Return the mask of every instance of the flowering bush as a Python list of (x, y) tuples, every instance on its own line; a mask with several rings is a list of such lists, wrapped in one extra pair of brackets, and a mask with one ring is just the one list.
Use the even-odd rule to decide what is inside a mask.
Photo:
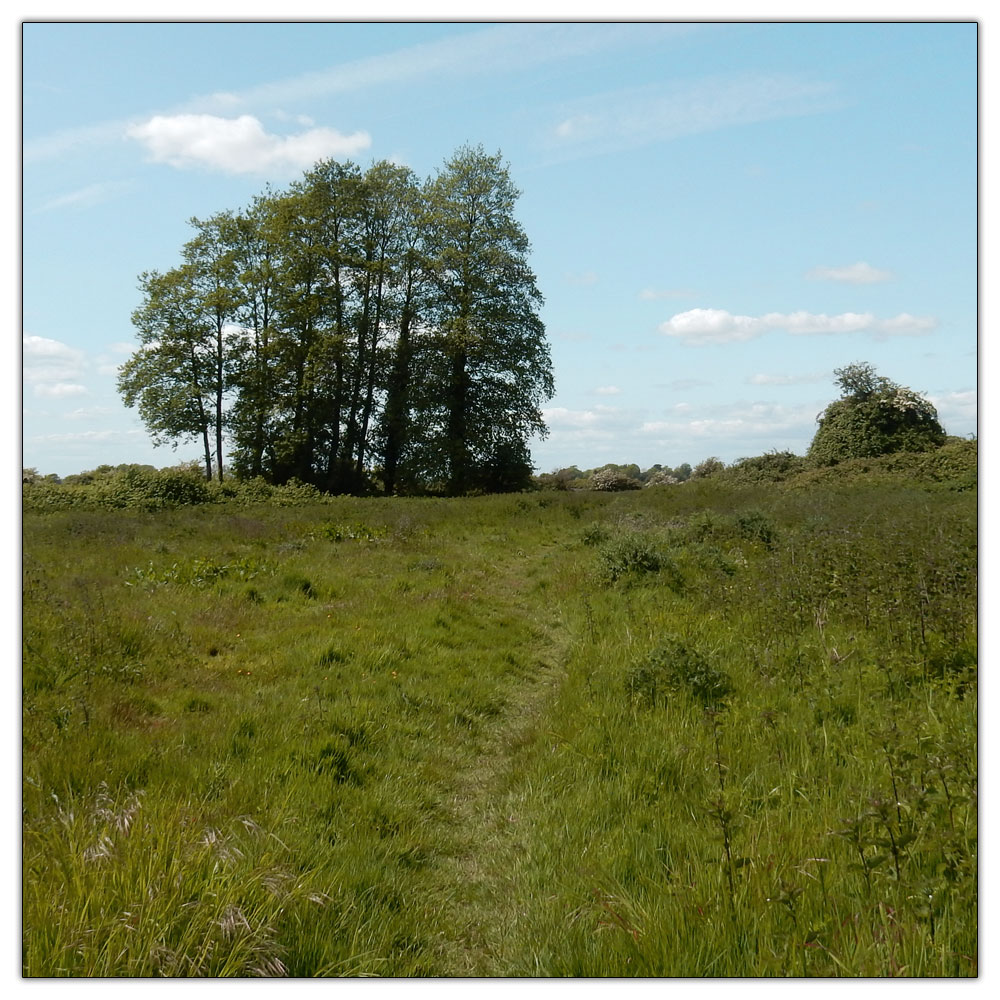
[(809, 458), (818, 465), (834, 465), (850, 458), (870, 458), (902, 451), (911, 452), (927, 451), (945, 444), (946, 435), (938, 420), (937, 411), (928, 400), (912, 390), (876, 375), (871, 365), (857, 363), (835, 371), (844, 395), (830, 404), (818, 419), (819, 426), (809, 450)]
[(596, 471), (592, 476), (589, 484), (591, 489), (603, 491), (623, 491), (640, 489), (642, 484), (638, 480), (613, 469), (607, 468)]

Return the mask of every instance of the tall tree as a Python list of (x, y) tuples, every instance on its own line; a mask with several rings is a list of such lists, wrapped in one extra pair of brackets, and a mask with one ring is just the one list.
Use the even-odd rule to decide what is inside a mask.
[(237, 342), (239, 310), (241, 305), (241, 293), (237, 279), (237, 254), (238, 226), (231, 212), (222, 212), (206, 220), (192, 219), (191, 223), (198, 233), (184, 246), (183, 255), (210, 328), (208, 349), (212, 371), (210, 382), (215, 438), (216, 472), (220, 482), (223, 478), (223, 436), (226, 419), (225, 409), (226, 395), (233, 386), (233, 370), (236, 358), (241, 352), (241, 345)]
[(207, 479), (212, 479), (211, 433), (216, 420), (212, 405), (217, 389), (217, 368), (213, 361), (211, 321), (200, 293), (193, 267), (187, 264), (162, 274), (154, 271), (142, 273), (139, 280), (144, 302), (132, 315), (141, 346), (119, 371), (118, 387), (127, 406), (136, 406), (156, 445), (169, 442), (176, 448), (178, 441), (201, 438)]
[(420, 396), (416, 385), (422, 372), (420, 360), (423, 343), (420, 335), (427, 330), (421, 319), (427, 310), (428, 274), (424, 250), (425, 193), (410, 174), (400, 178), (398, 197), (400, 201), (399, 254), (396, 274), (395, 337), (390, 347), (385, 379), (385, 399), (381, 421), (382, 486), (387, 494), (395, 493), (402, 480), (407, 488), (414, 488), (417, 478), (411, 459), (417, 437), (414, 426)]
[(430, 187), (427, 241), (434, 287), (435, 318), (440, 337), (442, 418), (439, 432), (444, 436), (448, 491), (456, 495), (478, 486), (490, 469), (510, 455), (521, 453), (528, 437), (546, 432), (539, 405), (553, 394), (551, 361), (539, 310), (543, 301), (527, 259), (531, 244), (513, 213), (519, 195), (499, 154), (490, 156), (480, 147), (465, 147), (452, 156)]
[(256, 197), (248, 209), (234, 217), (234, 255), (241, 303), (238, 318), (245, 340), (242, 351), (238, 352), (233, 378), (238, 395), (230, 415), (230, 427), (234, 441), (234, 461), (238, 472), (252, 478), (263, 475), (265, 468), (265, 452), (271, 452), (273, 444), (271, 417), (274, 395), (271, 371), (272, 353), (271, 340), (275, 318), (275, 296), (277, 281), (276, 256), (280, 237), (273, 220), (273, 197), (263, 195)]

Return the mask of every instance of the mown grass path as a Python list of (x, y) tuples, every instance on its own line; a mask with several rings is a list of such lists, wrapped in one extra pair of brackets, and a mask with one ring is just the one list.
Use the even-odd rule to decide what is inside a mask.
[(472, 764), (463, 768), (456, 776), (455, 787), (449, 806), (453, 825), (459, 831), (458, 850), (440, 866), (442, 906), (449, 911), (443, 923), (449, 929), (442, 944), (442, 974), (457, 976), (502, 976), (509, 973), (505, 957), (505, 940), (517, 937), (517, 922), (531, 902), (531, 894), (519, 881), (513, 857), (524, 848), (523, 825), (525, 818), (510, 810), (511, 791), (523, 777), (518, 770), (520, 750), (532, 742), (547, 719), (547, 712), (564, 677), (567, 644), (572, 640), (556, 610), (538, 624), (547, 645), (532, 674), (524, 678), (509, 695), (504, 712), (491, 723), (482, 741), (482, 749)]

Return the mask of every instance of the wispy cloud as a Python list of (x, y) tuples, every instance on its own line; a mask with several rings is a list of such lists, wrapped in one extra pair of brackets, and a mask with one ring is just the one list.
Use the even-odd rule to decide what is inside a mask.
[(844, 104), (832, 84), (786, 74), (744, 74), (712, 77), (647, 86), (626, 88), (563, 104), (545, 110), (550, 122), (547, 145), (557, 159), (628, 148), (737, 125), (745, 125), (786, 117), (809, 115), (835, 110)]
[(88, 209), (108, 201), (132, 186), (130, 182), (98, 182), (61, 195), (55, 196), (42, 203), (36, 211), (44, 212), (69, 208), (74, 209)]
[(796, 375), (776, 374), (756, 374), (746, 377), (746, 383), (756, 385), (795, 385), (816, 383), (830, 380), (832, 376), (828, 373), (809, 373)]
[(830, 335), (869, 332), (879, 340), (892, 336), (924, 334), (935, 328), (938, 322), (932, 317), (917, 317), (905, 312), (888, 319), (879, 319), (870, 313), (844, 313), (831, 316), (800, 311), (789, 313), (772, 312), (761, 316), (734, 315), (726, 310), (697, 308), (675, 315), (658, 327), (665, 335), (680, 338), (684, 343), (696, 345), (747, 341), (772, 330), (781, 330), (794, 335)]
[(64, 414), (65, 418), (71, 420), (84, 420), (103, 419), (109, 417), (115, 412), (111, 407), (98, 405), (90, 407), (82, 407)]
[(325, 157), (352, 156), (371, 145), (371, 138), (365, 131), (346, 135), (330, 128), (316, 128), (284, 137), (267, 133), (258, 119), (250, 115), (228, 118), (205, 114), (181, 114), (170, 116), (157, 115), (146, 122), (127, 129), (128, 137), (140, 141), (146, 148), (152, 161), (166, 163), (178, 168), (200, 167), (236, 174), (254, 174), (274, 171), (294, 173)]
[(888, 281), (892, 276), (889, 271), (875, 268), (864, 262), (859, 262), (845, 267), (815, 267), (807, 273), (807, 277), (819, 280), (826, 280), (854, 284), (870, 284)]
[(121, 441), (145, 437), (146, 431), (139, 429), (129, 430), (104, 429), (75, 432), (60, 432), (34, 435), (30, 440), (40, 443), (48, 442), (53, 443), (85, 443)]
[(642, 45), (699, 30), (697, 25), (661, 25), (652, 33), (648, 25), (630, 24), (512, 23), (482, 28), (348, 62), (238, 92), (211, 95), (194, 102), (198, 110), (231, 110), (235, 107), (287, 106), (299, 101), (330, 97), (388, 85), (413, 84), (427, 79), (438, 84), (454, 79), (498, 75), (510, 76), (537, 65), (590, 56), (596, 52), (631, 45)]
[(22, 157), (25, 164), (56, 158), (83, 147), (104, 145), (119, 142), (129, 124), (128, 120), (111, 120), (80, 127), (61, 130), (42, 136), (27, 138), (23, 144)]
[(598, 386), (592, 391), (597, 395), (606, 396), (619, 395), (622, 391), (620, 387), (613, 385), (608, 385), (604, 386)]
[(575, 286), (592, 286), (598, 283), (599, 277), (596, 272), (590, 270), (583, 272), (568, 272), (564, 274), (564, 280), (569, 284)]
[(693, 289), (665, 289), (645, 288), (638, 295), (639, 299), (646, 301), (657, 301), (669, 299), (690, 297), (696, 293)]
[(674, 391), (686, 391), (690, 389), (708, 387), (714, 384), (710, 381), (698, 378), (679, 378), (666, 383), (656, 384), (656, 388), (665, 388)]

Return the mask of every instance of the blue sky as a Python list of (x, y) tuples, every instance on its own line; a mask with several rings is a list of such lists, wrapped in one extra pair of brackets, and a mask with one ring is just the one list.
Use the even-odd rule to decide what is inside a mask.
[(176, 265), (190, 218), (243, 207), (268, 184), (280, 189), (321, 157), (400, 161), (426, 177), (465, 142), (501, 151), (522, 194), (517, 213), (530, 239), (553, 360), (557, 394), (544, 409), (551, 435), (531, 448), (538, 471), (619, 461), (666, 465), (808, 448), (819, 412), (836, 394), (832, 369), (859, 359), (932, 398), (949, 433), (965, 435), (977, 430), (977, 26), (972, 23), (283, 23), (141, 23), (30, 23), (23, 26), (23, 188), (22, 193), (23, 463), (59, 475), (131, 460), (165, 466), (197, 455), (197, 443), (154, 450), (135, 411), (123, 407), (115, 388), (115, 369), (136, 347), (130, 322), (139, 272)]

